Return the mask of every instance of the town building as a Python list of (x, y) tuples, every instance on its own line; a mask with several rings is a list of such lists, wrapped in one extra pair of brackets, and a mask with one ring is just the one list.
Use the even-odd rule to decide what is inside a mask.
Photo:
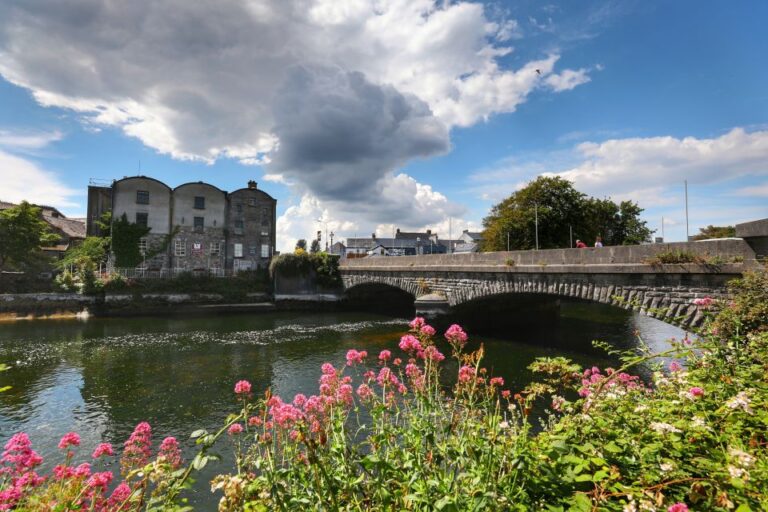
[(95, 184), (89, 185), (88, 232), (98, 233), (97, 222), (105, 212), (107, 206), (111, 206), (113, 223), (124, 218), (130, 222), (150, 228), (149, 233), (139, 241), (140, 252), (146, 256), (139, 268), (146, 270), (205, 271), (217, 273), (227, 270), (253, 270), (267, 267), (271, 258), (275, 253), (276, 200), (264, 191), (259, 190), (255, 181), (249, 181), (247, 187), (228, 193), (210, 184), (202, 182), (185, 183), (173, 189), (161, 181), (145, 176), (134, 176), (116, 180), (108, 187)]
[[(67, 217), (56, 208), (44, 205), (32, 205), (41, 209), (40, 213), (42, 220), (46, 222), (51, 233), (58, 235), (59, 239), (54, 245), (40, 247), (44, 252), (52, 256), (58, 257), (62, 257), (68, 248), (81, 242), (86, 238), (86, 223), (85, 219), (79, 218), (71, 218)], [(0, 210), (9, 209), (19, 205), (14, 203), (0, 201)]]

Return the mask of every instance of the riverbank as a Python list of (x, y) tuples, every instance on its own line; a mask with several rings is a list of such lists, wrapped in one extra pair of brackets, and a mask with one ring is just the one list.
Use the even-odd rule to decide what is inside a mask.
[(37, 319), (58, 319), (69, 318), (125, 316), (183, 315), (199, 313), (250, 313), (268, 311), (296, 311), (319, 310), (324, 311), (340, 309), (343, 304), (343, 296), (339, 293), (273, 295), (266, 293), (251, 293), (245, 294), (242, 301), (232, 301), (230, 297), (215, 293), (141, 293), (127, 294), (116, 293), (100, 295), (82, 295), (74, 293), (32, 293), (28, 294), (0, 294), (0, 322)]

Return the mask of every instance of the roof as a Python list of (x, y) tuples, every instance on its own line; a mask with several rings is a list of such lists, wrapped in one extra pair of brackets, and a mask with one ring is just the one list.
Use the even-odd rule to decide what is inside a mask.
[(418, 238), (423, 240), (427, 240), (432, 237), (437, 237), (437, 232), (404, 232), (397, 230), (395, 238), (399, 240), (407, 239), (411, 239), (415, 240)]
[(380, 245), (384, 246), (386, 248), (401, 248), (416, 247), (416, 240), (406, 239), (382, 238), (348, 238), (346, 245), (349, 248), (361, 248), (370, 249)]
[(468, 236), (474, 240), (482, 240), (482, 233), (480, 232), (473, 232), (465, 231), (461, 234)]
[[(86, 223), (85, 219), (77, 218), (67, 218), (56, 208), (44, 205), (36, 205), (31, 205), (41, 209), (42, 216), (44, 221), (54, 228), (60, 231), (70, 238), (80, 238), (84, 239), (86, 236)], [(10, 209), (18, 205), (17, 204), (0, 201), (0, 210)], [(52, 250), (59, 250), (57, 249), (49, 249)]]
[(463, 253), (478, 252), (478, 244), (472, 242), (467, 243), (459, 244), (454, 246), (453, 253)]

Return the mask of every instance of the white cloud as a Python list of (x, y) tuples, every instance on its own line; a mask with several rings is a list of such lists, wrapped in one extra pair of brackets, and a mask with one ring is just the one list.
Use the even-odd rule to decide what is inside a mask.
[(78, 208), (82, 206), (73, 200), (74, 196), (80, 195), (80, 191), (71, 189), (63, 184), (55, 174), (26, 159), (14, 155), (0, 149), (0, 181), (3, 185), (0, 189), (0, 200), (15, 203), (25, 200), (33, 203), (68, 208)]
[(63, 138), (63, 134), (59, 131), (44, 132), (26, 131), (13, 131), (0, 129), (0, 146), (11, 151), (23, 152), (40, 149)]
[(732, 194), (736, 196), (749, 197), (763, 197), (768, 198), (768, 182), (760, 184), (741, 188), (735, 190)]
[(586, 69), (583, 68), (578, 70), (572, 70), (568, 69), (558, 74), (556, 73), (549, 75), (545, 80), (545, 82), (553, 91), (558, 92), (567, 91), (573, 89), (579, 85), (589, 82), (591, 80)]

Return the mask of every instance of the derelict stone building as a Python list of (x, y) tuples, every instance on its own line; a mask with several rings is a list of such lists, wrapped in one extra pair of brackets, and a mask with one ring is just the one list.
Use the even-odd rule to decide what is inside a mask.
[[(275, 252), (276, 200), (265, 192), (258, 189), (255, 181), (248, 181), (248, 187), (229, 193), (209, 184), (201, 182), (184, 183), (173, 189), (156, 179), (144, 176), (136, 176), (114, 181), (110, 187), (89, 187), (89, 233), (105, 209), (105, 205), (111, 205), (113, 222), (124, 215), (129, 222), (150, 227), (150, 233), (139, 241), (140, 252), (147, 256), (139, 267), (148, 270), (198, 271), (245, 270), (266, 267)], [(109, 188), (111, 201), (104, 201), (105, 188)], [(90, 204), (92, 196), (95, 204)]]

